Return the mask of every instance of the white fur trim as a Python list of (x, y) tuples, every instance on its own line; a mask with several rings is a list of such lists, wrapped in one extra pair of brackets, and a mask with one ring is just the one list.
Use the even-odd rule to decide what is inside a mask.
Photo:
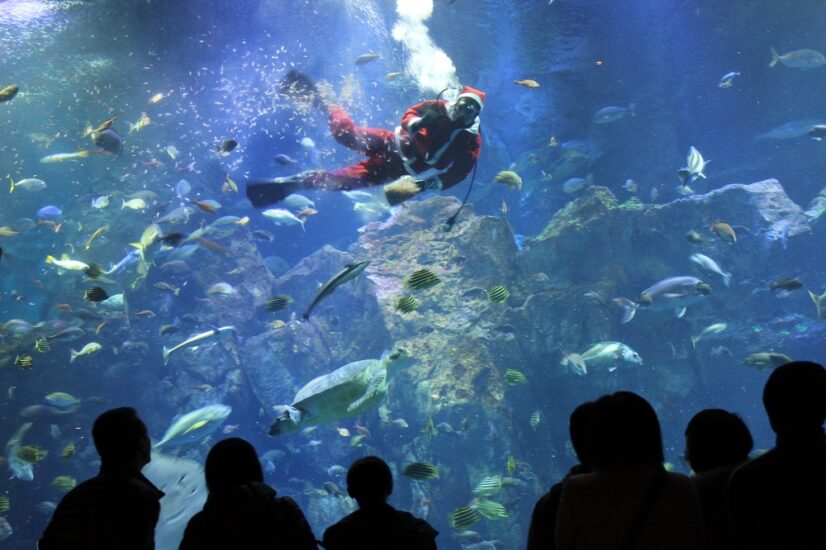
[(473, 93), (468, 92), (462, 93), (457, 97), (457, 102), (459, 98), (467, 97), (472, 99), (480, 106), (480, 112), (484, 105), (484, 103), (479, 95)]

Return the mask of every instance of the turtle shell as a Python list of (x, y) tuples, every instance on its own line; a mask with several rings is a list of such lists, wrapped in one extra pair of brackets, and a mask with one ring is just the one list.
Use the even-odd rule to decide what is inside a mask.
[(373, 373), (384, 368), (380, 359), (369, 359), (349, 363), (331, 372), (313, 379), (298, 391), (294, 399), (293, 406), (307, 412), (311, 416), (327, 415), (341, 410), (346, 412), (348, 406), (359, 398), (363, 396), (369, 385)]

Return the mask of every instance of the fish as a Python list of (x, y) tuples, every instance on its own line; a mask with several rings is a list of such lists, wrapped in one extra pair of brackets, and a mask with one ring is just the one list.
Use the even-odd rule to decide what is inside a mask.
[(142, 256), (142, 252), (140, 248), (135, 248), (126, 253), (126, 254), (118, 263), (111, 266), (105, 273), (107, 276), (120, 273), (127, 268), (137, 263)]
[(346, 265), (343, 269), (330, 278), (321, 288), (305, 311), (302, 316), (304, 320), (308, 320), (313, 309), (324, 299), (331, 295), (341, 285), (356, 278), (360, 274), (370, 265), (370, 261), (362, 261)]
[(806, 135), (816, 126), (826, 124), (823, 119), (802, 119), (787, 122), (767, 132), (756, 137), (754, 141), (769, 140), (782, 140), (798, 138)]
[(61, 491), (67, 493), (73, 489), (77, 486), (77, 480), (73, 477), (66, 475), (61, 475), (54, 478), (51, 483), (52, 486)]
[(677, 173), (681, 180), (684, 187), (688, 186), (696, 180), (700, 178), (706, 179), (704, 171), (710, 160), (705, 160), (700, 152), (692, 145), (687, 156), (687, 163), (686, 167), (679, 169)]
[(224, 181), (221, 188), (222, 192), (227, 193), (231, 192), (238, 193), (239, 191), (237, 183), (225, 172), (224, 177)]
[(212, 404), (197, 409), (188, 413), (179, 416), (174, 419), (162, 438), (152, 446), (153, 450), (163, 447), (187, 445), (200, 441), (219, 427), (226, 419), (232, 411), (231, 407), (221, 404)]
[(110, 197), (106, 195), (102, 195), (94, 198), (91, 202), (91, 206), (95, 209), (100, 210), (107, 208), (110, 204)]
[(477, 496), (481, 496), (485, 497), (494, 495), (501, 491), (502, 487), (502, 475), (493, 475), (491, 476), (486, 476), (476, 484), (472, 490), (473, 494)]
[(704, 338), (719, 334), (725, 331), (728, 327), (727, 323), (714, 323), (704, 328), (698, 336), (691, 336), (692, 347), (696, 348), (696, 344)]
[(27, 445), (21, 447), (17, 452), (17, 457), (23, 461), (31, 464), (35, 464), (45, 459), (48, 454), (47, 450), (37, 445)]
[(20, 426), (11, 438), (7, 441), (5, 449), (5, 455), (7, 459), (9, 468), (11, 470), (13, 477), (25, 481), (32, 481), (34, 476), (32, 464), (24, 461), (18, 457), (18, 453), (22, 446), (22, 441), (26, 434), (33, 424), (32, 422), (26, 422)]
[(783, 278), (773, 281), (769, 285), (769, 289), (772, 291), (780, 290), (789, 291), (793, 291), (802, 288), (802, 283), (796, 279), (792, 279)]
[(300, 224), (304, 230), (304, 221), (285, 209), (277, 208), (275, 209), (268, 209), (263, 211), (262, 215), (273, 221), (277, 225), (291, 225)]
[(577, 353), (563, 353), (563, 358), (561, 362), (561, 366), (568, 366), (574, 374), (582, 376), (586, 375), (588, 372), (587, 365), (582, 356)]
[(93, 241), (104, 233), (109, 229), (109, 225), (104, 225), (93, 232), (87, 240), (84, 245), (85, 250), (89, 250)]
[(824, 318), (823, 317), (824, 310), (823, 305), (826, 300), (826, 292), (818, 296), (814, 291), (808, 290), (809, 294), (814, 303), (815, 303), (817, 314), (818, 319)]
[(149, 116), (144, 112), (134, 124), (129, 122), (129, 134), (131, 134), (139, 131), (151, 124), (151, 120)]
[(142, 210), (148, 207), (148, 205), (144, 199), (140, 198), (137, 198), (128, 200), (122, 199), (122, 209)]
[(530, 418), (529, 423), (530, 427), (535, 430), (537, 428), (541, 421), (541, 414), (539, 410), (533, 412)]
[(45, 396), (45, 399), (49, 404), (62, 409), (66, 409), (80, 405), (82, 400), (66, 392), (53, 392)]
[(725, 272), (715, 260), (703, 254), (695, 253), (688, 258), (703, 269), (721, 276), (726, 287), (729, 287), (732, 275), (730, 272)]
[(623, 185), (623, 188), (630, 193), (635, 193), (638, 191), (639, 187), (637, 182), (630, 178), (628, 178)]
[(520, 371), (513, 369), (507, 369), (505, 373), (505, 380), (508, 385), (514, 386), (524, 384), (528, 382), (527, 377)]
[(69, 443), (64, 446), (61, 450), (59, 454), (60, 458), (65, 459), (71, 458), (75, 453), (76, 449), (74, 443)]
[(718, 84), (718, 88), (727, 89), (732, 87), (734, 83), (735, 78), (742, 75), (740, 72), (733, 71), (727, 73), (722, 76)]
[(452, 527), (458, 529), (463, 529), (472, 525), (480, 521), (481, 519), (481, 514), (472, 508), (467, 506), (463, 506), (455, 509), (449, 514), (449, 522)]
[(290, 165), (294, 165), (299, 163), (299, 161), (285, 154), (278, 154), (274, 156), (274, 161), (283, 166)]
[(489, 299), (492, 303), (499, 304), (503, 303), (507, 300), (510, 295), (510, 293), (505, 286), (501, 285), (496, 285), (490, 289), (487, 293)]
[(9, 511), (10, 509), (10, 504), (9, 497), (6, 495), (0, 495), (0, 513), (5, 513)]
[(679, 276), (665, 279), (656, 283), (642, 292), (636, 301), (632, 301), (625, 298), (616, 298), (612, 301), (623, 310), (623, 323), (631, 322), (635, 315), (638, 308), (643, 307), (654, 310), (660, 310), (673, 309), (679, 319), (685, 314), (687, 306), (699, 301), (704, 297), (712, 293), (712, 287), (698, 278), (687, 276)]
[(526, 79), (522, 80), (514, 80), (513, 84), (529, 88), (537, 88), (541, 86), (537, 81), (530, 79)]
[(155, 94), (149, 98), (148, 102), (151, 104), (156, 104), (163, 100), (166, 96), (164, 93), (157, 93)]
[(203, 211), (209, 213), (216, 213), (217, 209), (221, 208), (221, 205), (215, 201), (206, 200), (202, 201), (191, 199), (190, 203), (199, 208)]
[(609, 106), (599, 109), (594, 115), (592, 121), (597, 124), (605, 124), (620, 120), (628, 116), (636, 116), (634, 103), (630, 103), (627, 107), (613, 106)]
[(15, 189), (21, 189), (32, 192), (41, 191), (47, 188), (47, 184), (43, 180), (36, 178), (26, 178), (17, 182), (16, 183), (9, 174), (8, 178), (10, 182), (10, 193), (13, 193)]
[(33, 359), (31, 355), (25, 354), (15, 356), (14, 363), (20, 370), (30, 370), (33, 366)]
[(70, 363), (73, 363), (78, 357), (90, 355), (97, 352), (101, 350), (102, 348), (101, 344), (94, 342), (90, 342), (85, 345), (79, 352), (73, 349), (70, 350)]
[(380, 58), (379, 54), (373, 52), (370, 52), (359, 55), (355, 60), (354, 63), (358, 66), (366, 64)]
[(70, 153), (59, 153), (45, 156), (40, 159), (39, 162), (45, 164), (55, 163), (67, 161), (77, 161), (77, 159), (86, 158), (90, 155), (88, 150), (79, 151)]
[(410, 295), (404, 295), (398, 299), (395, 305), (395, 311), (405, 314), (410, 313), (418, 308), (420, 304), (419, 300)]
[(826, 124), (818, 124), (813, 126), (808, 130), (807, 135), (816, 141), (822, 141), (826, 136)]
[(159, 329), (159, 335), (173, 334), (179, 332), (180, 328), (177, 324), (168, 324), (166, 325), (162, 325)]
[(406, 286), (412, 290), (420, 291), (428, 289), (437, 285), (442, 281), (430, 269), (424, 268), (414, 271), (405, 281)]
[(789, 356), (781, 353), (769, 352), (753, 353), (742, 361), (747, 365), (756, 367), (761, 370), (767, 368), (773, 368), (793, 361)]
[(685, 235), (688, 240), (693, 244), (698, 245), (702, 245), (708, 243), (709, 239), (705, 237), (696, 231), (690, 230)]
[(521, 190), (523, 187), (523, 181), (520, 175), (514, 171), (510, 170), (502, 170), (495, 176), (494, 181), (508, 185), (510, 190)]
[(315, 204), (312, 200), (301, 194), (294, 193), (287, 196), (282, 202), (282, 204), (291, 210), (299, 211), (308, 208), (314, 208)]
[(593, 176), (594, 175), (590, 174), (584, 178), (578, 177), (574, 177), (570, 178), (563, 183), (562, 188), (563, 192), (568, 193), (574, 193), (586, 187), (593, 185)]
[(229, 325), (227, 326), (217, 327), (207, 331), (194, 335), (182, 342), (176, 345), (171, 348), (163, 347), (163, 365), (167, 364), (172, 353), (188, 347), (192, 347), (198, 345), (202, 342), (215, 338), (226, 332), (235, 332), (236, 328), (233, 326)]
[(771, 48), (771, 60), (768, 67), (774, 67), (778, 62), (790, 68), (799, 69), (810, 69), (822, 66), (826, 63), (826, 57), (818, 51), (811, 49), (802, 49), (789, 52), (785, 54), (781, 55), (773, 48)]
[(285, 309), (288, 305), (292, 303), (292, 299), (290, 297), (283, 295), (276, 295), (266, 303), (265, 308), (268, 311), (273, 312), (277, 312)]
[(48, 205), (40, 208), (36, 213), (38, 218), (56, 218), (62, 216), (62, 209), (54, 205)]
[(235, 139), (227, 139), (220, 144), (216, 149), (219, 154), (223, 156), (227, 155), (231, 152), (237, 147), (238, 143)]
[(509, 517), (508, 513), (504, 506), (497, 502), (489, 500), (486, 498), (474, 498), (469, 506), (479, 512), (483, 516), (488, 519), (504, 519)]
[(0, 517), (0, 541), (4, 540), (12, 536), (13, 532), (11, 525), (8, 520), (4, 517)]
[(732, 226), (725, 222), (721, 221), (711, 222), (709, 229), (722, 240), (733, 244), (737, 242), (737, 236)]
[(589, 370), (596, 368), (605, 368), (608, 372), (612, 372), (623, 366), (634, 367), (640, 367), (644, 364), (640, 355), (628, 345), (617, 341), (603, 341), (593, 345), (581, 354), (582, 359)]
[(19, 233), (6, 226), (2, 226), (4, 227), (0, 227), (0, 237), (13, 237), (19, 235)]
[(0, 89), (0, 103), (8, 102), (16, 96), (19, 91), (19, 85), (10, 85)]
[(95, 136), (94, 143), (96, 151), (101, 152), (106, 152), (112, 154), (118, 155), (122, 154), (123, 148), (123, 143), (122, 139), (116, 130), (109, 128), (100, 133)]
[(439, 478), (439, 472), (438, 468), (429, 463), (416, 462), (405, 465), (402, 474), (416, 480), (430, 480)]
[(46, 336), (47, 341), (70, 342), (79, 339), (85, 335), (85, 331), (78, 327), (69, 327), (67, 328)]
[(224, 282), (220, 282), (212, 285), (207, 289), (207, 295), (214, 296), (218, 296), (226, 298), (234, 296), (237, 294), (237, 290), (228, 283)]
[(35, 342), (35, 350), (40, 353), (46, 353), (51, 350), (51, 346), (46, 338), (40, 337)]
[(404, 73), (399, 71), (391, 71), (393, 72), (388, 72), (385, 76), (385, 81), (388, 82), (395, 80), (403, 76)]
[(161, 280), (161, 282), (153, 283), (153, 287), (159, 290), (169, 292), (176, 296), (180, 295), (181, 289)]

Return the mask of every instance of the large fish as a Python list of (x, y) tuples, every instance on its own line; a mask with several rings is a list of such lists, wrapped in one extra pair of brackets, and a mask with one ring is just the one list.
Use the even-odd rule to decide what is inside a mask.
[(166, 446), (177, 446), (189, 444), (199, 441), (211, 433), (220, 426), (232, 411), (231, 407), (221, 404), (214, 404), (205, 406), (175, 418), (161, 440), (152, 447), (156, 449)]
[(303, 315), (303, 319), (308, 320), (311, 313), (318, 303), (330, 295), (341, 285), (357, 277), (370, 263), (370, 261), (364, 261), (347, 265), (323, 285)]
[(163, 347), (163, 362), (165, 366), (168, 362), (169, 358), (171, 354), (181, 349), (195, 346), (204, 341), (212, 339), (219, 336), (225, 332), (233, 332), (237, 329), (233, 326), (229, 325), (230, 326), (217, 327), (202, 333), (197, 334), (192, 336), (183, 342), (174, 346), (171, 348)]
[(679, 319), (685, 314), (687, 306), (697, 302), (712, 292), (712, 287), (698, 278), (689, 276), (679, 276), (665, 279), (656, 283), (642, 292), (635, 302), (624, 298), (615, 298), (614, 303), (621, 307), (624, 312), (622, 322), (626, 323), (631, 321), (640, 307), (645, 307), (652, 310), (664, 310), (673, 309)]
[(17, 431), (8, 441), (6, 445), (5, 452), (9, 467), (14, 477), (24, 481), (33, 481), (33, 471), (32, 464), (19, 459), (18, 454), (21, 448), (22, 440), (32, 425), (32, 422), (26, 422)]

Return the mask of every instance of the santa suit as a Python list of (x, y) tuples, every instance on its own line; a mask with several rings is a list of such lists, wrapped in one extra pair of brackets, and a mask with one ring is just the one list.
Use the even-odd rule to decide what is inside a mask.
[[(446, 103), (440, 100), (427, 100), (411, 107), (405, 113), (399, 127), (394, 131), (383, 129), (357, 127), (351, 118), (341, 107), (335, 106), (330, 109), (330, 130), (337, 142), (368, 157), (364, 161), (333, 171), (316, 171), (309, 175), (303, 187), (326, 190), (347, 190), (385, 184), (408, 174), (418, 181), (426, 182), (423, 189), (447, 189), (464, 180), (473, 168), (479, 156), (481, 145), (478, 116), (470, 128), (458, 127), (446, 114)], [(428, 109), (438, 108), (443, 116), (414, 131), (411, 126), (420, 120)], [(479, 105), (483, 104), (484, 94), (466, 86), (461, 95), (474, 97)]]

